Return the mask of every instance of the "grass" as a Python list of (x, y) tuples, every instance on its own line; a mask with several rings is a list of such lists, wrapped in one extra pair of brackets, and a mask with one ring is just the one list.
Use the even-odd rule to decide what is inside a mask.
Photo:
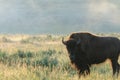
[[(82, 78), (78, 79), (77, 71), (71, 67), (70, 60), (69, 60), (67, 52), (64, 45), (62, 45), (61, 41), (61, 37), (63, 36), (49, 35), (8, 35), (2, 35), (1, 33), (0, 38), (0, 80), (118, 80), (120, 79), (120, 75), (118, 78), (113, 78), (112, 75), (112, 69), (109, 61), (106, 61), (106, 62), (99, 65), (93, 65), (91, 68), (91, 73), (90, 75), (85, 77), (80, 77)], [(107, 36), (111, 35), (120, 38), (120, 34), (98, 34), (100, 35)]]

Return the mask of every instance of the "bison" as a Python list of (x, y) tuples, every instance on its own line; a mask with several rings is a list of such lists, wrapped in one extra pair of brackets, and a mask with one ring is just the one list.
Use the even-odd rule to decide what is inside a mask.
[(113, 75), (117, 74), (116, 75), (118, 76), (120, 70), (120, 66), (118, 62), (118, 60), (120, 53), (120, 40), (118, 38), (114, 37), (105, 37), (97, 36), (87, 32), (83, 32), (79, 33), (75, 33), (71, 34), (68, 40), (64, 41), (64, 39), (62, 39), (62, 43), (66, 46), (67, 52), (68, 50), (70, 60), (72, 64), (74, 64), (78, 71), (79, 77), (82, 75), (86, 76), (86, 75), (90, 74), (90, 69), (91, 65), (96, 64), (102, 63), (103, 62), (107, 60), (108, 59), (110, 60), (112, 65)]

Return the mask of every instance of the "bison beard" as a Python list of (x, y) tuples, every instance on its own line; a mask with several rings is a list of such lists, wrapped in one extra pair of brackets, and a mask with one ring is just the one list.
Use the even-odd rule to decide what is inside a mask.
[(80, 78), (81, 75), (85, 75), (83, 76), (90, 74), (90, 68), (92, 64), (98, 64), (103, 62), (107, 59), (110, 59), (111, 63), (112, 63), (113, 75), (117, 74), (118, 77), (118, 75), (120, 70), (120, 66), (118, 62), (118, 58), (120, 53), (120, 40), (114, 37), (101, 37), (93, 35), (89, 33), (74, 33), (70, 35), (69, 40), (66, 41), (62, 40), (63, 44), (66, 45), (67, 50), (69, 54), (70, 59), (72, 64), (74, 64), (78, 71), (79, 75)]

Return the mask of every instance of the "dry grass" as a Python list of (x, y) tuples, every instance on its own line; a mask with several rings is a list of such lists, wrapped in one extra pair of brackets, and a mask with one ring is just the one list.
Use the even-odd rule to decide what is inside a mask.
[[(81, 77), (80, 79), (78, 79), (77, 71), (72, 68), (71, 69), (70, 63), (67, 52), (65, 48), (65, 46), (63, 46), (61, 42), (61, 37), (63, 36), (47, 35), (18, 35), (20, 34), (14, 35), (5, 35), (1, 34), (0, 37), (0, 80), (119, 80), (120, 79), (120, 75), (118, 78), (113, 78), (112, 75), (112, 69), (109, 61), (106, 62), (99, 65), (96, 65), (92, 66), (90, 75), (85, 77)], [(120, 34), (109, 34), (120, 38)], [(103, 34), (99, 34), (97, 35), (102, 35), (106, 36)]]

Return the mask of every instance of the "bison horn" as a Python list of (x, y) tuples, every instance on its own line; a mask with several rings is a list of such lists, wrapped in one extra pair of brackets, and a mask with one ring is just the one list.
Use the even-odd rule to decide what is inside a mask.
[(62, 42), (65, 46), (66, 44), (66, 40), (65, 42), (63, 37), (62, 40)]

